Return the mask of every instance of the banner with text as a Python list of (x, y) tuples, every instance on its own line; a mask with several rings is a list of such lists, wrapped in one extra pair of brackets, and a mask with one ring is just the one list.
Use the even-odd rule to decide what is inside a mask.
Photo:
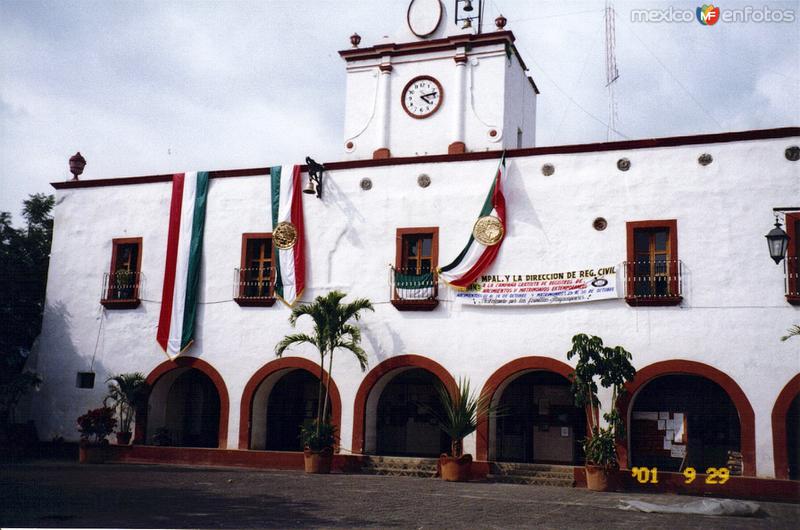
[(481, 276), (479, 280), (469, 285), (466, 290), (455, 293), (455, 302), (468, 305), (528, 305), (574, 303), (619, 298), (621, 290), (617, 284), (617, 266), (541, 274), (487, 275)]

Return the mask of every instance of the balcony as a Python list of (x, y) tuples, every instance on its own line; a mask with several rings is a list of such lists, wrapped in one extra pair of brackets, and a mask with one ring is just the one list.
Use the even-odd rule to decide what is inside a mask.
[(439, 303), (437, 298), (438, 290), (438, 275), (434, 272), (419, 273), (415, 270), (398, 269), (390, 266), (390, 275), (389, 282), (391, 303), (398, 311), (430, 311), (437, 307)]
[(236, 303), (243, 307), (269, 307), (275, 304), (274, 289), (274, 274), (271, 269), (267, 268), (234, 268), (233, 294), (233, 298)]
[(787, 302), (793, 305), (800, 305), (800, 257), (796, 256), (787, 256), (784, 261), (785, 283), (785, 295)]
[(645, 260), (645, 261), (623, 262), (623, 269), (625, 276), (625, 298), (627, 303), (632, 306), (670, 306), (679, 305), (682, 300), (682, 262), (678, 260), (659, 260), (655, 261)]
[(140, 291), (144, 278), (140, 272), (121, 270), (113, 273), (105, 273), (103, 279), (100, 303), (107, 309), (134, 309), (140, 305)]

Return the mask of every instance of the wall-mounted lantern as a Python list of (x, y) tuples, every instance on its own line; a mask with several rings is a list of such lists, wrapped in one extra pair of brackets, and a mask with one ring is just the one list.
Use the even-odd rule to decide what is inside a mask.
[(789, 237), (782, 227), (777, 215), (776, 214), (775, 227), (765, 236), (768, 241), (768, 247), (771, 258), (778, 264), (782, 261), (785, 256), (788, 244)]
[(307, 170), (309, 178), (306, 186), (303, 190), (303, 193), (310, 194), (315, 194), (318, 199), (321, 199), (323, 173), (325, 170), (324, 165), (318, 163), (309, 157), (306, 157)]

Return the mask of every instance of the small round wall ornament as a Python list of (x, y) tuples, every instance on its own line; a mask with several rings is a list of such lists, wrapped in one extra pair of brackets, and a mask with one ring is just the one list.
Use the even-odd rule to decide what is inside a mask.
[(796, 146), (790, 146), (785, 149), (785, 156), (787, 160), (792, 161), (796, 161), (800, 160), (800, 147), (795, 145)]
[(553, 164), (547, 163), (543, 165), (542, 164), (541, 170), (543, 175), (546, 176), (550, 176), (554, 174), (555, 169)]
[(487, 246), (492, 246), (500, 242), (504, 235), (504, 229), (500, 219), (491, 215), (480, 217), (476, 222), (473, 229), (473, 237), (480, 243)]
[(360, 184), (360, 188), (365, 191), (371, 190), (373, 185), (371, 179), (366, 177), (361, 179)]
[(631, 163), (629, 159), (627, 158), (622, 158), (617, 161), (617, 166), (620, 171), (627, 171), (631, 168)]
[(430, 177), (426, 174), (420, 174), (417, 179), (417, 182), (420, 187), (425, 188), (429, 187), (431, 183), (431, 181)]
[(601, 217), (597, 217), (593, 222), (593, 228), (598, 231), (602, 231), (606, 229), (607, 227), (607, 221), (605, 218)]
[(275, 246), (279, 249), (284, 250), (293, 248), (297, 241), (297, 231), (295, 226), (290, 222), (285, 221), (277, 224), (273, 231), (273, 241)]
[(710, 165), (713, 161), (713, 158), (711, 154), (707, 153), (702, 153), (698, 158), (698, 163), (702, 166), (706, 166)]

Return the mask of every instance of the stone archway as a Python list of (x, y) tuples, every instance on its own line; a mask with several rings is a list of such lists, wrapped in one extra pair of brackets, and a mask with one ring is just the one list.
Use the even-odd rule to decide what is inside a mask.
[(798, 466), (800, 458), (800, 448), (798, 448), (798, 422), (796, 415), (800, 406), (800, 374), (793, 377), (784, 387), (778, 397), (773, 408), (772, 417), (773, 452), (776, 478), (798, 480)]
[[(166, 361), (157, 366), (148, 376), (146, 380), (150, 388), (147, 410), (138, 416), (135, 439), (137, 444), (151, 442), (156, 429), (166, 426), (168, 422), (181, 422), (181, 432), (185, 429), (184, 424), (192, 418), (218, 418), (216, 448), (227, 448), (229, 397), (224, 381), (218, 372), (208, 363), (198, 358), (190, 357), (179, 357), (171, 361)], [(182, 390), (174, 389), (176, 382), (188, 386)], [(189, 434), (189, 441), (201, 433)], [(207, 431), (206, 426), (202, 426), (200, 431)], [(197, 396), (185, 393), (195, 391)], [(218, 408), (218, 412), (214, 414), (214, 408)], [(198, 401), (198, 395), (200, 403), (191, 403)], [(202, 408), (204, 401), (206, 408)]]
[[(722, 371), (705, 364), (694, 361), (682, 360), (671, 360), (654, 363), (638, 370), (634, 380), (627, 385), (627, 393), (619, 400), (618, 407), (626, 425), (626, 432), (630, 433), (632, 412), (637, 395), (651, 382), (663, 376), (676, 375), (697, 376), (708, 380), (721, 388), (733, 404), (738, 414), (739, 428), (739, 441), (743, 467), (742, 474), (748, 476), (756, 476), (755, 441), (755, 418), (753, 410), (745, 394), (734, 380)], [(618, 444), (620, 466), (627, 469), (630, 465), (630, 436), (625, 443)]]
[(457, 392), (457, 385), (451, 374), (443, 366), (428, 358), (417, 355), (402, 355), (385, 360), (370, 371), (362, 382), (357, 392), (355, 401), (352, 446), (353, 453), (366, 454), (377, 450), (377, 416), (381, 395), (389, 383), (397, 376), (404, 372), (416, 369), (421, 369), (431, 374), (442, 383), (451, 395), (455, 396)]
[[(294, 371), (301, 370), (317, 378), (319, 377), (320, 369), (319, 365), (306, 359), (298, 357), (284, 357), (267, 363), (254, 373), (246, 385), (242, 397), (240, 407), (239, 442), (239, 449), (263, 449), (261, 440), (266, 434), (266, 420), (268, 399), (273, 388), (283, 377)], [(335, 381), (331, 379), (329, 394), (331, 413), (331, 421), (339, 430), (341, 425), (341, 397)], [(323, 380), (327, 382), (328, 376), (327, 372), (323, 371)]]

